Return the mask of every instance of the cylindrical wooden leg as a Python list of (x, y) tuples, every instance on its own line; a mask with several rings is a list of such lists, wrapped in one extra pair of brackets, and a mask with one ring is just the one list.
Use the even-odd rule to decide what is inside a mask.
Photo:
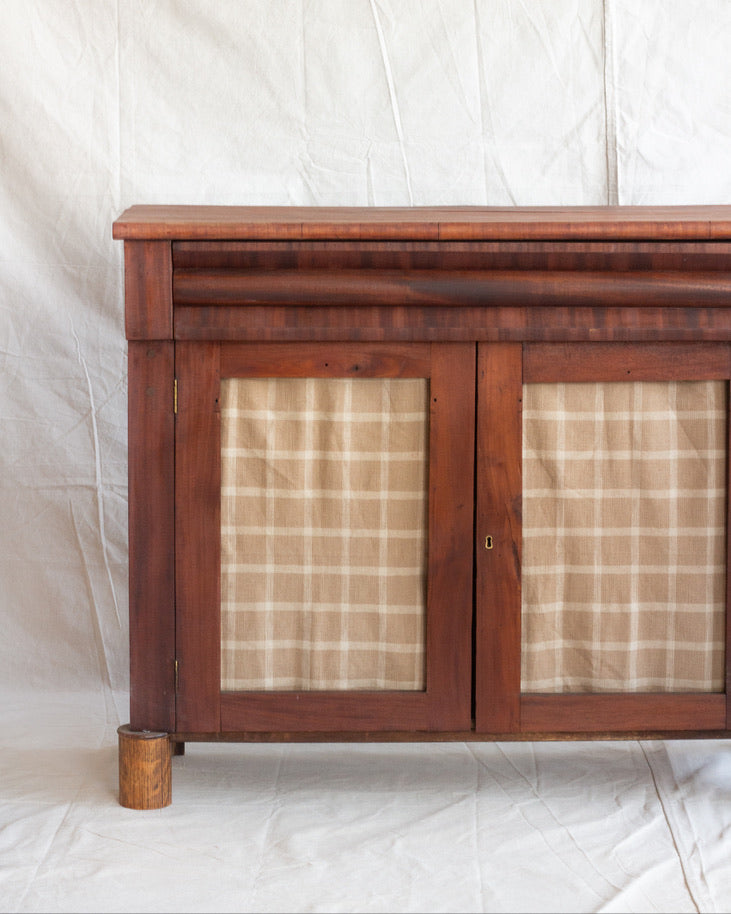
[(159, 809), (170, 805), (172, 776), (171, 761), (171, 743), (167, 732), (133, 731), (126, 725), (118, 728), (119, 752), (119, 803), (124, 807), (140, 810)]

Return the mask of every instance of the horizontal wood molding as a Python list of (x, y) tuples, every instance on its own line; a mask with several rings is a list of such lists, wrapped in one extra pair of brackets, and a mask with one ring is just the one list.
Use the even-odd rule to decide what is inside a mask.
[(731, 739), (731, 730), (672, 730), (668, 729), (558, 732), (504, 732), (486, 733), (473, 730), (450, 730), (426, 731), (414, 730), (386, 731), (355, 729), (298, 731), (292, 730), (267, 730), (251, 731), (230, 729), (226, 731), (206, 733), (181, 731), (171, 734), (171, 739), (180, 744), (185, 742), (300, 743), (305, 742), (364, 743), (401, 742), (416, 743), (475, 742), (497, 742), (501, 741), (522, 742), (534, 741), (539, 742), (555, 741), (570, 742), (574, 740), (601, 741), (673, 739)]
[(581, 732), (644, 731), (721, 730), (726, 728), (726, 694), (615, 693), (611, 694), (567, 694), (523, 695), (521, 699), (521, 730), (525, 732)]
[(722, 205), (686, 206), (458, 207), (386, 207), (170, 206), (140, 205), (127, 209), (113, 225), (113, 238), (120, 239), (184, 238), (197, 240), (216, 239), (380, 239), (452, 240), (459, 239), (625, 239), (638, 240), (731, 239), (731, 207)]
[(177, 241), (172, 244), (174, 270), (417, 270), (535, 270), (607, 272), (728, 271), (731, 254), (731, 243), (722, 241), (646, 242), (604, 241), (350, 241), (273, 240), (267, 241)]
[(263, 693), (225, 692), (221, 694), (221, 730), (269, 731), (278, 728), (291, 732), (319, 730), (325, 725), (336, 729), (357, 729), (365, 732), (372, 731), (388, 732), (389, 725), (395, 730), (439, 730), (444, 725), (440, 720), (433, 720), (432, 703), (426, 693), (384, 692), (363, 692), (358, 694), (338, 692)]
[(697, 380), (728, 379), (731, 375), (731, 349), (727, 343), (677, 343), (633, 343), (567, 343), (526, 344), (523, 353), (523, 382), (528, 383)]
[(315, 342), (302, 349), (286, 343), (224, 344), (221, 348), (221, 377), (272, 377), (281, 374), (283, 365), (287, 366), (287, 377), (317, 378), (340, 377), (378, 377), (385, 378), (428, 377), (431, 371), (431, 348), (430, 344), (376, 344), (344, 342), (336, 346)]
[(283, 306), (270, 304), (244, 307), (216, 306), (180, 306), (175, 309), (175, 337), (180, 340), (271, 341), (528, 341), (708, 341), (731, 340), (731, 307), (725, 308), (533, 307), (383, 306)]
[(728, 305), (731, 301), (731, 273), (717, 271), (695, 272), (597, 272), (501, 270), (402, 270), (365, 269), (355, 270), (176, 270), (173, 277), (174, 306), (237, 306), (269, 304), (307, 306), (340, 305), (349, 307), (362, 305), (445, 306), (517, 306), (566, 307), (576, 306), (605, 307), (629, 304), (635, 307), (702, 307)]

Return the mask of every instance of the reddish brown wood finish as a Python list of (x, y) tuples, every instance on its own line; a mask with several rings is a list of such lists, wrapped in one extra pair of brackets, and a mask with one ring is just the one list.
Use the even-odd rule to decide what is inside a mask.
[(173, 407), (174, 347), (171, 342), (130, 342), (128, 350), (129, 540), (130, 708), (132, 729), (170, 731), (175, 729), (174, 661), (175, 657), (174, 472), (174, 420)]
[(684, 271), (699, 273), (711, 271), (728, 272), (731, 243), (719, 241), (628, 242), (624, 241), (397, 241), (304, 241), (184, 241), (172, 243), (174, 271), (346, 270), (461, 271), (526, 271), (653, 272)]
[(128, 340), (172, 340), (173, 316), (171, 244), (163, 241), (127, 241), (125, 245), (125, 278), (126, 334)]
[(330, 344), (314, 343), (302, 348), (295, 362), (291, 361), (292, 345), (272, 343), (264, 345), (223, 344), (221, 351), (221, 377), (274, 377), (281, 374), (283, 366), (287, 365), (288, 377), (363, 377), (372, 376), (397, 378), (402, 377), (429, 377), (431, 365), (431, 346), (427, 344), (380, 344), (344, 343), (334, 346)]
[(727, 392), (728, 401), (727, 406), (727, 433), (728, 437), (727, 454), (727, 472), (726, 476), (727, 494), (726, 558), (726, 596), (725, 663), (727, 704), (726, 709), (726, 728), (731, 730), (731, 536), (729, 532), (731, 528), (731, 385), (727, 385)]
[(637, 694), (545, 695), (525, 695), (521, 702), (521, 730), (538, 734), (543, 731), (557, 733), (610, 732), (615, 730), (654, 731), (713, 730), (726, 728), (726, 696), (722, 694)]
[[(400, 357), (402, 376), (415, 376), (419, 367), (430, 381), (429, 549), (427, 579), (427, 682), (425, 692), (312, 692), (226, 693), (220, 696), (221, 728), (252, 731), (277, 729), (318, 731), (332, 726), (364, 730), (469, 728), (471, 720), (471, 665), (474, 373), (474, 346), (444, 344), (426, 347), (361, 346), (358, 374), (363, 377), (392, 377)], [(316, 359), (320, 377), (353, 376), (353, 347), (311, 347), (307, 345), (271, 346), (231, 345), (223, 347), (188, 344), (178, 348), (179, 401), (177, 452), (178, 655), (180, 660), (178, 725), (181, 729), (216, 732), (220, 684), (220, 435), (216, 410), (217, 378), (224, 376), (259, 376), (270, 369), (278, 376), (302, 377)], [(220, 371), (219, 350), (226, 372)]]
[[(449, 727), (449, 722), (434, 711), (434, 698), (424, 693), (390, 692), (386, 691), (350, 693), (321, 691), (292, 693), (226, 692), (221, 695), (221, 731), (269, 732), (274, 728), (291, 732), (317, 732), (325, 729), (388, 732), (392, 730), (410, 730), (424, 733)], [(465, 696), (469, 706), (469, 689)]]
[[(114, 236), (125, 239), (126, 330), (130, 343), (130, 613), (133, 727), (170, 731), (179, 739), (454, 739), (729, 733), (725, 695), (520, 695), (520, 404), (521, 382), (728, 378), (731, 331), (731, 207), (713, 207), (656, 207), (327, 209), (258, 207), (132, 207), (115, 223)], [(220, 695), (219, 594), (219, 441), (217, 397), (220, 371), (225, 376), (429, 376), (437, 397), (433, 417), (429, 600), (451, 608), (430, 613), (428, 692), (361, 694)], [(470, 571), (476, 548), (475, 726), (470, 722)], [(180, 377), (176, 464), (170, 397), (174, 353)], [(477, 520), (473, 529), (472, 452), (477, 422)], [(180, 661), (177, 718), (172, 690), (174, 657)], [(727, 625), (727, 675), (731, 677), (731, 625)], [(178, 548), (177, 596), (174, 577), (174, 548)], [(494, 549), (483, 550), (486, 535), (494, 536)], [(177, 471), (177, 508), (172, 492)]]
[(171, 765), (171, 742), (166, 732), (134, 731), (128, 726), (118, 727), (119, 803), (124, 807), (139, 810), (159, 809), (170, 805), (172, 784)]
[(176, 619), (178, 671), (177, 726), (183, 729), (206, 731), (220, 728), (220, 477), (219, 346), (215, 344), (178, 344), (176, 350), (176, 374), (178, 381), (178, 410), (176, 427)]
[(331, 729), (324, 731), (242, 731), (230, 730), (214, 733), (175, 733), (173, 738), (192, 742), (293, 743), (310, 742), (314, 743), (335, 742), (350, 743), (411, 742), (440, 743), (444, 742), (557, 741), (565, 742), (580, 740), (708, 739), (731, 738), (731, 732), (715, 727), (704, 730), (683, 728), (675, 730), (665, 727), (661, 729), (626, 729), (571, 731), (528, 731), (497, 733), (485, 733), (473, 729), (456, 731), (452, 730), (426, 731), (413, 730), (393, 731)]
[(496, 305), (490, 308), (397, 306), (382, 305), (343, 307), (255, 305), (248, 307), (213, 306), (207, 307), (175, 307), (175, 338), (192, 340), (293, 341), (516, 341), (718, 341), (731, 339), (731, 308), (682, 308), (504, 307)]
[(124, 212), (114, 225), (114, 237), (118, 239), (147, 239), (152, 238), (200, 240), (267, 239), (391, 239), (428, 240), (547, 239), (552, 240), (581, 239), (681, 240), (731, 239), (731, 210), (726, 206), (577, 207), (411, 207), (407, 208), (337, 207), (134, 206)]
[(725, 343), (689, 344), (677, 343), (615, 344), (527, 344), (524, 349), (523, 376), (524, 383), (569, 382), (655, 381), (728, 379), (731, 375), (731, 349)]
[(509, 343), (478, 347), (478, 406), (477, 417), (476, 498), (477, 514), (475, 532), (476, 566), (475, 608), (476, 612), (475, 660), (476, 670), (475, 700), (477, 730), (483, 732), (510, 732), (519, 729), (520, 717), (521, 560), (522, 392), (522, 346)]
[(473, 552), (471, 547), (474, 519), (474, 481), (475, 349), (474, 345), (436, 344), (432, 348), (432, 367), (430, 385), (429, 543), (427, 578), (428, 602), (427, 635), (427, 694), (432, 695), (439, 712), (432, 715), (432, 728), (469, 727), (471, 722), (472, 646), (471, 642), (472, 608)]
[(731, 293), (731, 275), (717, 271), (704, 273), (670, 272), (599, 273), (562, 271), (490, 270), (342, 270), (175, 271), (173, 282), (175, 306), (188, 307), (267, 305), (364, 306), (387, 304), (394, 306), (474, 306), (611, 307), (634, 301), (644, 307), (705, 307), (728, 304)]

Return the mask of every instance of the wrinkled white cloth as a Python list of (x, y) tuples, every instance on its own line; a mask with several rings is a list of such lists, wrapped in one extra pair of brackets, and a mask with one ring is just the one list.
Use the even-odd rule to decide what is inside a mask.
[(38, 697), (7, 692), (0, 715), (0, 911), (208, 911), (541, 912), (570, 911), (662, 912), (725, 911), (731, 898), (731, 794), (730, 741), (291, 745), (187, 744), (185, 756), (173, 759), (173, 804), (164, 810), (142, 812), (120, 808), (116, 793), (116, 709), (113, 701), (74, 692)]
[(0, 734), (0, 910), (725, 910), (731, 904), (723, 743), (505, 746), (195, 747), (177, 765), (174, 806), (164, 813), (136, 815), (115, 807), (114, 728), (127, 718), (126, 354), (123, 315), (122, 245), (111, 240), (111, 222), (134, 203), (324, 204), (329, 205), (730, 203), (731, 194), (731, 4), (726, 0), (589, 0), (352, 0), (3, 0), (0, 41)]

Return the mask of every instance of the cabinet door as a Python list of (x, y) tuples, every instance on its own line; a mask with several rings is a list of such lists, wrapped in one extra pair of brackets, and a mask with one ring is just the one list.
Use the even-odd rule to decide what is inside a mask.
[(476, 720), (479, 731), (539, 733), (714, 730), (727, 728), (727, 523), (729, 347), (725, 344), (611, 344), (499, 344), (482, 347), (478, 355)]
[(176, 424), (176, 606), (178, 674), (177, 731), (199, 733), (466, 730), (471, 726), (472, 558), (475, 348), (464, 344), (323, 344), (177, 343), (178, 410)]

